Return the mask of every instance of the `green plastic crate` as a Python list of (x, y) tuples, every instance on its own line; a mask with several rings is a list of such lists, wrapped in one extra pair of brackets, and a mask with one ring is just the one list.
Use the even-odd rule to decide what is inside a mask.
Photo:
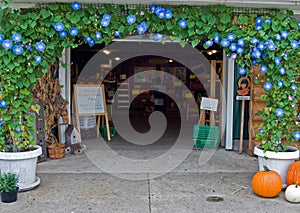
[(203, 126), (195, 125), (193, 131), (193, 139), (195, 148), (217, 148), (218, 143), (220, 135), (220, 131), (219, 127), (215, 126)]
[(195, 140), (194, 141), (194, 147), (197, 148), (204, 148), (204, 147), (206, 148), (213, 149), (217, 148), (218, 142), (218, 140), (211, 140), (207, 139), (205, 140), (201, 139), (197, 139)]
[(193, 138), (196, 139), (204, 139), (215, 140), (219, 140), (220, 132), (220, 131), (219, 127), (215, 126), (203, 126), (195, 125), (193, 131)]
[[(102, 136), (103, 137), (106, 139), (107, 139), (107, 131), (106, 127), (100, 126), (100, 133)], [(115, 137), (116, 133), (116, 127), (109, 127), (111, 140), (113, 137)]]

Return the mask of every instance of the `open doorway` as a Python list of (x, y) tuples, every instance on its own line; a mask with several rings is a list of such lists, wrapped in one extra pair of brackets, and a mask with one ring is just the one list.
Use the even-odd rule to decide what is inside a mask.
[[(168, 137), (175, 136), (180, 130), (180, 123), (183, 118), (189, 120), (192, 124), (196, 124), (199, 118), (199, 105), (202, 97), (210, 97), (217, 98), (221, 103), (222, 89), (222, 68), (223, 52), (218, 46), (214, 46), (206, 50), (200, 45), (192, 52), (183, 48), (177, 43), (170, 43), (163, 45), (159, 43), (154, 43), (122, 42), (124, 46), (117, 50), (115, 48), (105, 49), (104, 45), (96, 45), (92, 47), (83, 45), (71, 51), (71, 55), (72, 67), (71, 72), (72, 80), (72, 84), (82, 83), (87, 84), (100, 82), (105, 85), (105, 90), (108, 109), (110, 114), (124, 110), (129, 110), (130, 121), (132, 126), (139, 132), (147, 132), (150, 127), (148, 122), (144, 122), (153, 111), (160, 111), (165, 115), (171, 131), (166, 131), (163, 137)], [(221, 126), (221, 116), (222, 110), (220, 107), (215, 117), (217, 125)], [(189, 100), (196, 102), (198, 108), (194, 109), (189, 106)], [(101, 52), (103, 54), (96, 60), (91, 59)], [(138, 75), (141, 73), (147, 73), (147, 71), (154, 71), (154, 74)], [(164, 79), (165, 75), (172, 76), (174, 80)], [(198, 58), (197, 53), (203, 55), (203, 58)], [(156, 46), (160, 46), (160, 50), (155, 50)], [(93, 64), (88, 69), (89, 62)], [(209, 121), (209, 113), (207, 116), (207, 121)], [(103, 59), (103, 63), (98, 62)], [(203, 60), (208, 61), (203, 64)]]

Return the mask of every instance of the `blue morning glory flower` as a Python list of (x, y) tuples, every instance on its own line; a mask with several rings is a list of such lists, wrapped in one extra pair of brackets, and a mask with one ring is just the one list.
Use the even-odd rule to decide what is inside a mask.
[(283, 87), (284, 83), (282, 80), (279, 80), (278, 82), (278, 86), (279, 88)]
[(98, 40), (102, 39), (102, 33), (97, 31), (96, 34), (96, 40)]
[(15, 32), (12, 36), (12, 40), (16, 42), (18, 42), (22, 41), (22, 36), (20, 34), (16, 33)]
[(204, 43), (209, 47), (211, 47), (213, 45), (213, 41), (212, 40), (208, 40)]
[(46, 48), (46, 44), (44, 42), (40, 41), (41, 42), (37, 42), (35, 45), (36, 50), (40, 52), (43, 52)]
[(256, 25), (261, 25), (262, 23), (262, 17), (260, 16), (258, 17), (257, 17), (255, 21)]
[(149, 9), (150, 14), (151, 13), (155, 11), (156, 7), (156, 5), (152, 4)]
[(156, 33), (153, 39), (155, 41), (161, 41), (163, 39), (163, 35), (158, 33)]
[(92, 39), (92, 37), (90, 36), (86, 37), (85, 36), (85, 40), (88, 44)]
[(280, 108), (277, 108), (275, 112), (276, 116), (279, 118), (283, 117), (284, 115), (284, 110)]
[(238, 45), (243, 47), (245, 44), (245, 39), (244, 38), (240, 38), (239, 40), (238, 38)]
[(262, 51), (263, 50), (264, 50), (266, 46), (265, 45), (263, 42), (260, 42), (257, 44), (257, 48)]
[(8, 40), (4, 40), (2, 43), (2, 47), (6, 49), (7, 50), (13, 47), (11, 46), (13, 45), (11, 41), (7, 39)]
[(236, 37), (237, 36), (233, 33), (229, 33), (227, 37), (227, 38), (231, 43)]
[(229, 49), (234, 52), (237, 50), (237, 44), (235, 43), (231, 43)]
[(94, 46), (95, 42), (93, 38), (90, 38), (88, 43), (90, 47), (91, 45), (91, 47)]
[(253, 44), (256, 44), (260, 41), (256, 38), (254, 36), (251, 40), (252, 45)]
[(0, 108), (7, 108), (7, 105), (5, 100), (1, 100), (0, 103)]
[(282, 31), (281, 33), (281, 37), (286, 39), (287, 38), (288, 38), (289, 33), (286, 31)]
[(42, 57), (40, 56), (34, 56), (34, 62), (38, 63), (42, 62)]
[(300, 30), (300, 20), (298, 23), (298, 27)]
[(251, 57), (254, 58), (259, 59), (261, 56), (261, 52), (258, 50), (256, 49), (251, 52)]
[(69, 34), (72, 36), (77, 36), (78, 34), (78, 28), (76, 27), (71, 27), (69, 31)]
[(247, 71), (246, 72), (246, 68), (242, 67), (239, 67), (238, 69), (238, 73), (241, 75), (245, 75)]
[(281, 40), (281, 36), (278, 32), (276, 35), (275, 33), (275, 39), (279, 41)]
[(272, 22), (270, 18), (266, 18), (264, 21), (265, 24), (271, 24)]
[(54, 29), (59, 32), (64, 30), (64, 24), (60, 22), (56, 22), (54, 25)]
[(161, 11), (159, 10), (164, 10), (164, 8), (160, 6), (156, 6), (154, 12), (156, 15)]
[(65, 31), (60, 31), (59, 33), (59, 37), (62, 38), (68, 37), (67, 36), (67, 32)]
[(244, 52), (244, 48), (242, 46), (238, 46), (236, 50), (236, 53), (239, 54), (243, 54)]
[(114, 35), (116, 37), (120, 37), (122, 33), (120, 31), (116, 31)]
[(100, 24), (102, 27), (106, 27), (110, 24), (111, 18), (112, 17), (108, 14), (104, 14), (102, 17)]
[(137, 26), (137, 30), (138, 34), (143, 34), (147, 31), (148, 27), (149, 26), (145, 23), (147, 22), (143, 22)]
[(18, 126), (15, 130), (16, 133), (21, 133), (22, 131), (23, 130), (19, 127)]
[(299, 141), (300, 139), (300, 132), (298, 130), (296, 133), (295, 131), (293, 135), (295, 139), (295, 140)]
[(267, 43), (268, 49), (272, 51), (274, 51), (276, 49), (276, 45), (275, 44), (272, 40), (268, 40)]
[(264, 85), (264, 89), (267, 91), (271, 90), (273, 87), (272, 83), (270, 82), (265, 82)]
[(178, 23), (180, 28), (186, 28), (187, 26), (187, 21), (185, 19), (181, 19), (181, 21), (180, 19)]
[(258, 64), (256, 60), (252, 60), (251, 63), (254, 67), (255, 66)]
[(215, 34), (214, 35), (214, 41), (215, 43), (219, 43), (220, 41), (220, 37), (217, 33)]
[(268, 54), (266, 52), (262, 52), (262, 56), (261, 54), (262, 58), (267, 58)]
[(254, 28), (258, 31), (262, 29), (262, 26), (257, 26)]
[(281, 60), (283, 60), (279, 57), (275, 57), (274, 61), (276, 65), (280, 65), (281, 64)]
[(0, 34), (0, 44), (4, 39), (4, 35), (2, 34)]
[(230, 45), (230, 41), (226, 38), (223, 38), (221, 41), (221, 46), (226, 47), (228, 47)]
[(165, 13), (165, 18), (167, 19), (171, 19), (172, 17), (172, 10), (170, 8), (166, 8)]
[(165, 9), (163, 8), (159, 8), (161, 9), (157, 10), (156, 14), (158, 18), (163, 19), (165, 18)]
[(136, 21), (136, 16), (131, 14), (132, 15), (128, 15), (127, 18), (127, 23), (130, 24), (134, 24)]
[(16, 45), (12, 48), (14, 49), (12, 50), (15, 55), (21, 55), (23, 52), (24, 51), (22, 46), (20, 45)]
[(286, 71), (284, 67), (280, 67), (279, 70), (279, 71), (281, 75), (285, 75), (286, 73)]
[(290, 88), (294, 90), (296, 92), (298, 89), (298, 87), (294, 84), (292, 84)]
[(291, 42), (291, 46), (293, 49), (297, 49), (299, 46), (299, 42), (295, 40), (292, 40)]
[(262, 127), (259, 131), (261, 135), (264, 131), (264, 130)]
[(264, 73), (268, 71), (268, 67), (267, 66), (263, 64), (262, 66), (261, 64), (260, 71)]
[(80, 7), (80, 3), (79, 3), (75, 1), (76, 2), (73, 2), (71, 6), (72, 6), (73, 10), (79, 10), (81, 6)]

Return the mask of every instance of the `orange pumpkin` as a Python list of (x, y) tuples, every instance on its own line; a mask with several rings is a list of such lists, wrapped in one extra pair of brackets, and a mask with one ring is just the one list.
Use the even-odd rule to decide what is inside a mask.
[(252, 188), (256, 195), (267, 198), (275, 197), (279, 195), (282, 189), (282, 181), (281, 177), (278, 172), (274, 171), (275, 170), (270, 170), (266, 167), (264, 167), (266, 171), (260, 171), (255, 174), (252, 179)]
[(300, 183), (300, 161), (295, 161), (297, 162), (292, 163), (289, 168), (287, 173), (286, 178), (287, 185), (296, 184), (296, 182)]

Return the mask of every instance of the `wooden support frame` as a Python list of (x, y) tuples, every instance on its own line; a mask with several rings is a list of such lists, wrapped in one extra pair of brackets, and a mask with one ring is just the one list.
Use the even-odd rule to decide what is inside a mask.
[(81, 142), (80, 120), (80, 116), (96, 116), (98, 117), (97, 126), (97, 137), (99, 137), (100, 121), (101, 116), (104, 116), (106, 126), (107, 136), (108, 141), (110, 141), (111, 140), (110, 133), (108, 117), (106, 102), (105, 94), (104, 85), (92, 84), (75, 84), (74, 86), (75, 112), (77, 123), (77, 127), (79, 135), (79, 141)]

